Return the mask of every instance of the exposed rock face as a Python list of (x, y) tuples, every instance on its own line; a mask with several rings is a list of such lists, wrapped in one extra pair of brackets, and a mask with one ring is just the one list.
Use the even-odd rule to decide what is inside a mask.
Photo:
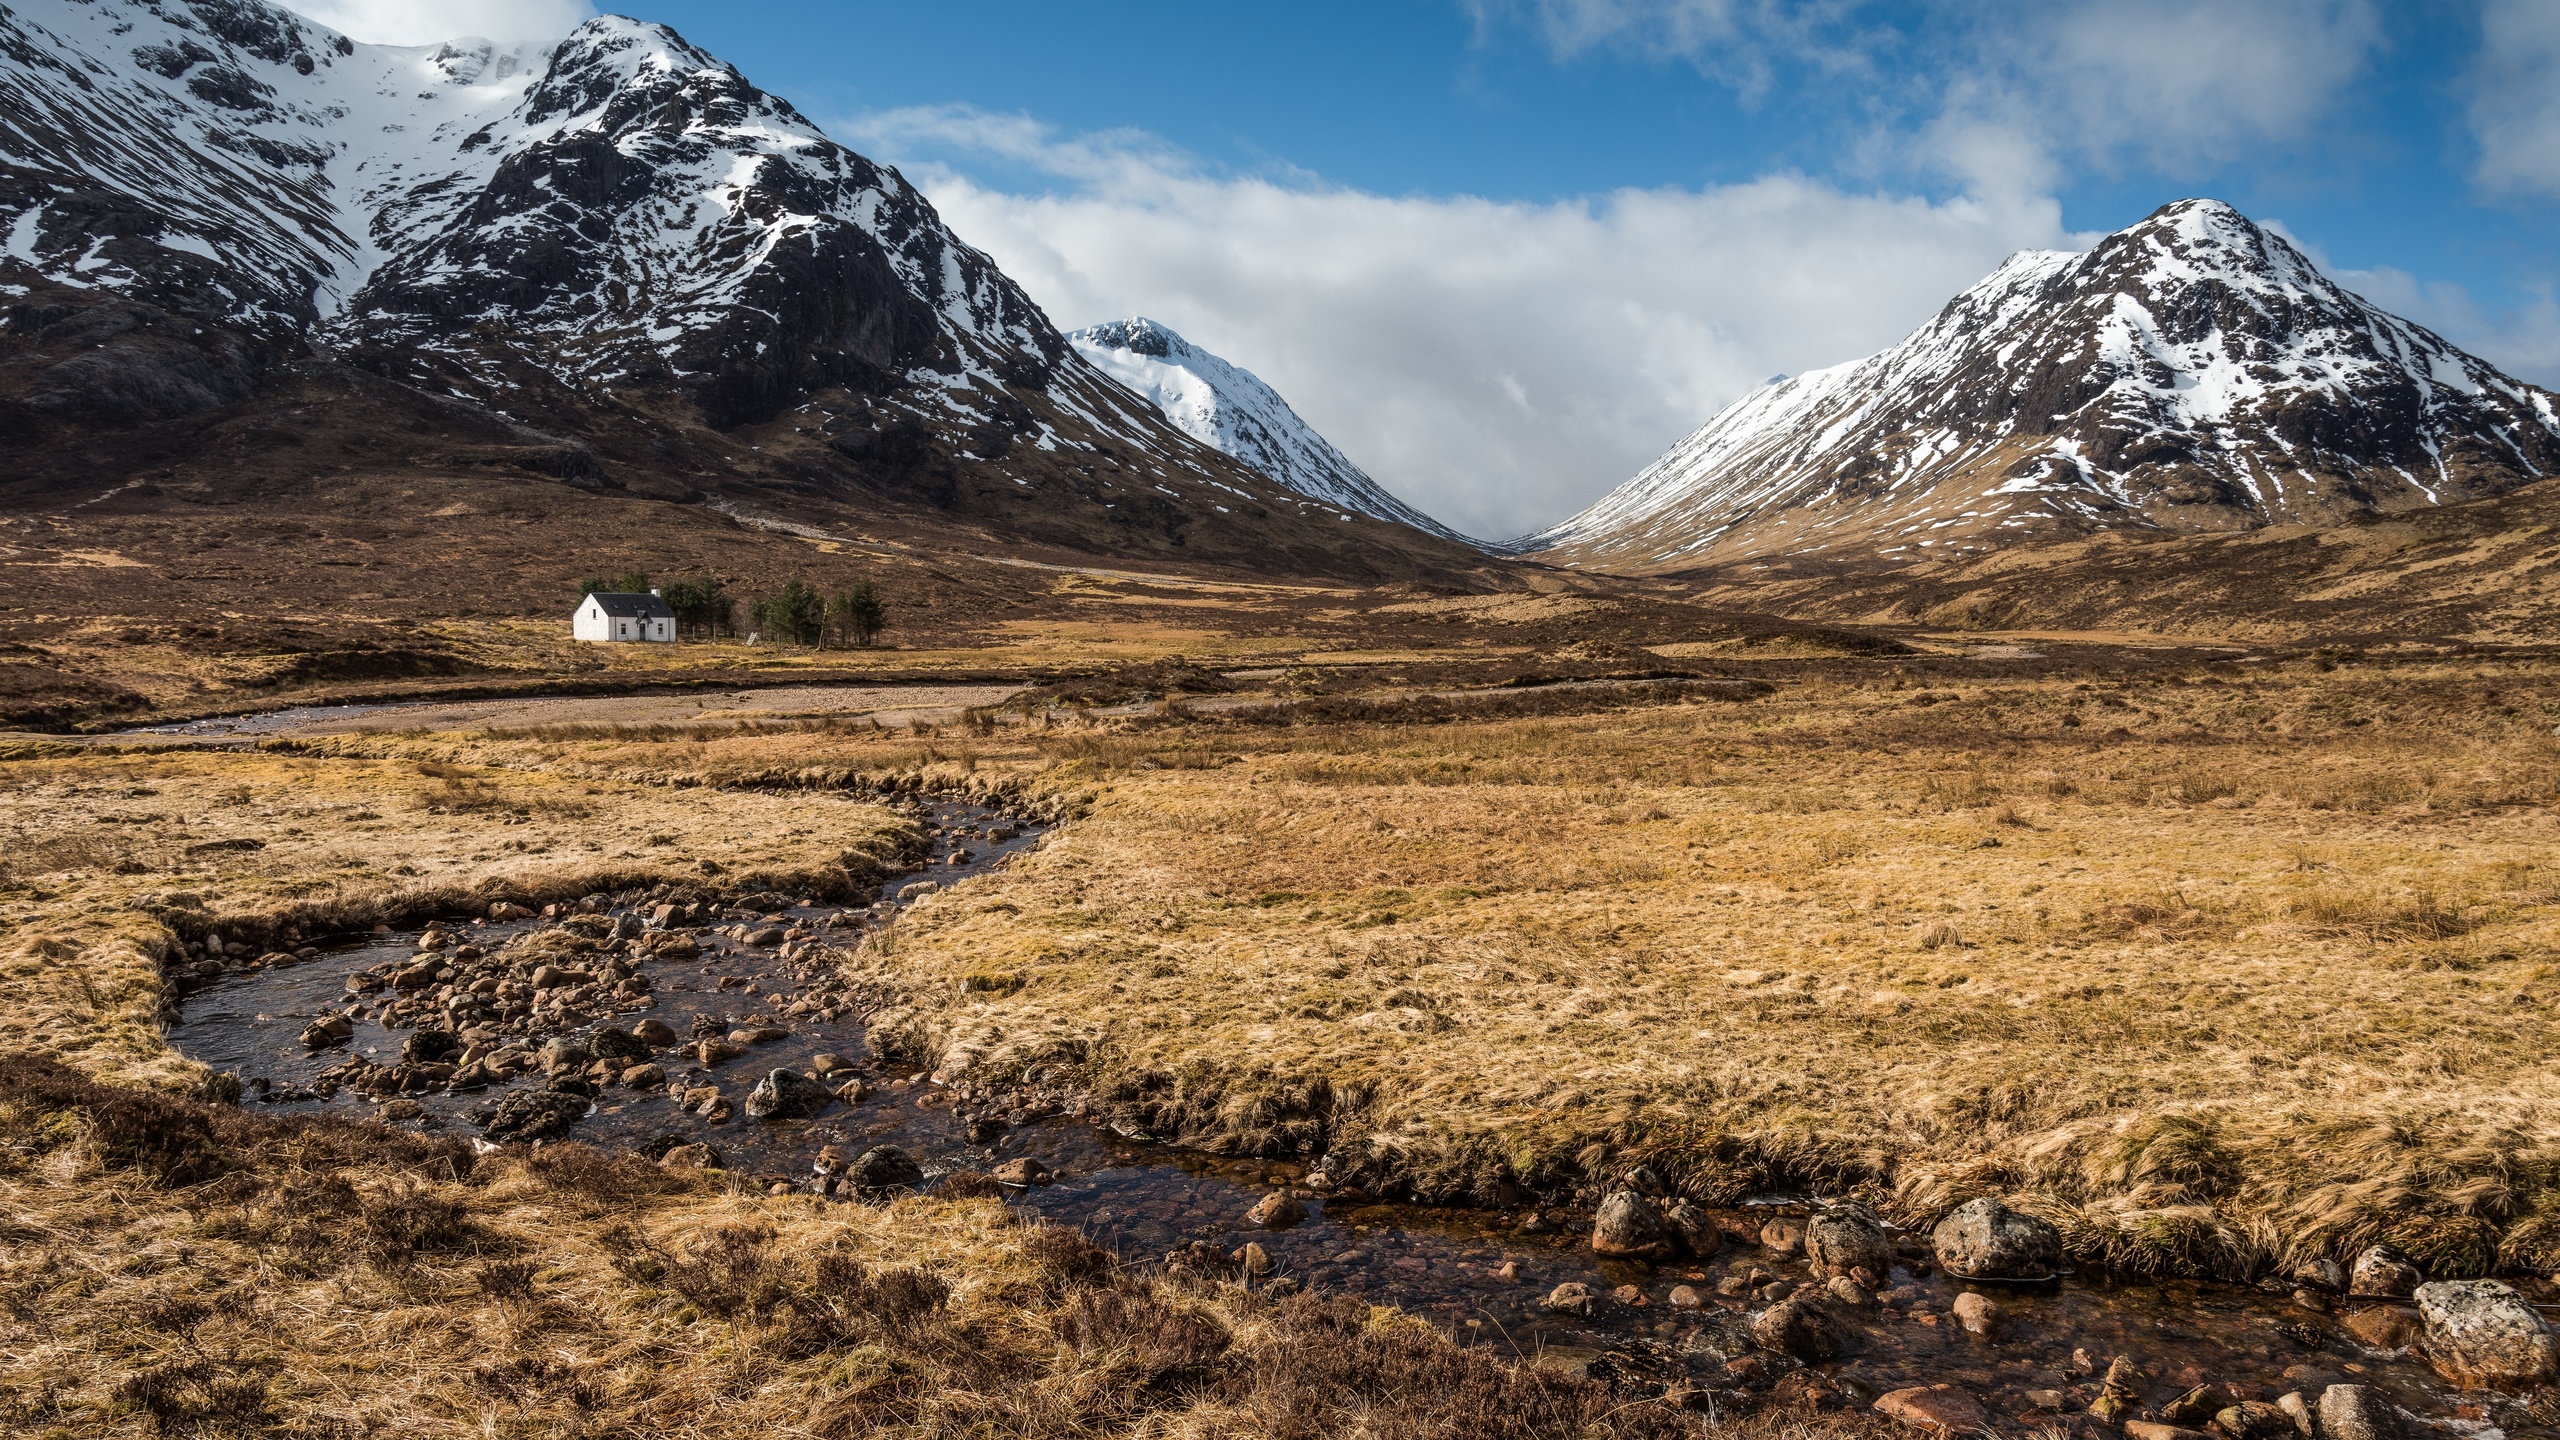
[(1813, 1216), (1806, 1223), (1802, 1244), (1817, 1277), (1846, 1274), (1861, 1268), (1880, 1276), (1891, 1271), (1892, 1244), (1875, 1216), (1862, 1206), (1843, 1205)]
[(2336, 285), (2290, 244), (2217, 201), (2176, 202), (2082, 254), (2021, 252), (1896, 347), (1864, 360), (1771, 383), (1731, 406), (1641, 474), (1581, 514), (1522, 543), (1564, 563), (1655, 572), (1776, 554), (1920, 559), (2108, 528), (2222, 532), (2430, 506), (2499, 493), (2560, 471), (2560, 416), (2551, 397)]
[(2438, 1281), (2419, 1286), (2416, 1292), (2430, 1362), (2449, 1382), (2467, 1388), (2520, 1392), (2551, 1382), (2560, 1371), (2560, 1347), (2535, 1310), (2511, 1287), (2495, 1281)]
[(2048, 1222), (2012, 1210), (1996, 1198), (1982, 1197), (1965, 1203), (1938, 1223), (1932, 1233), (1933, 1247), (1941, 1265), (1953, 1274), (1970, 1277), (2026, 1277), (2050, 1274), (2059, 1266), (2062, 1258), (2060, 1233)]

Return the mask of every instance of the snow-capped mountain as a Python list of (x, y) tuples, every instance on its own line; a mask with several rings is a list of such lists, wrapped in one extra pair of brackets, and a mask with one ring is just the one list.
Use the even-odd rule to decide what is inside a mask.
[(1194, 527), (1339, 523), (1336, 514), (1197, 443), (1082, 361), (1032, 301), (897, 173), (835, 143), (786, 103), (663, 27), (607, 15), (550, 47), (363, 45), (260, 0), (61, 0), (0, 10), (0, 281), (1, 335), (26, 347), (0, 359), (0, 430), (54, 423), (147, 424), (240, 402), (314, 356), (470, 402), (639, 464), (687, 473), (757, 452), (805, 491), (836, 471), (916, 491), (932, 506), (1021, 513), (1071, 501), (1179, 544)]
[(1521, 545), (1559, 563), (1655, 571), (1781, 554), (1906, 559), (1967, 553), (2025, 538), (2117, 527), (2223, 532), (2279, 523), (2334, 523), (2354, 513), (2403, 510), (2491, 495), (2560, 471), (2560, 421), (2553, 398), (2334, 284), (2294, 247), (2218, 201), (2175, 202), (2084, 253), (2020, 252), (1899, 345), (1862, 361), (1773, 381), (1734, 404), (1601, 502)]
[(1178, 428), (1302, 494), (1362, 514), (1403, 524), (1464, 543), (1474, 543), (1390, 494), (1309, 425), (1265, 381), (1155, 322), (1139, 316), (1067, 332), (1066, 339), (1090, 362), (1156, 406)]

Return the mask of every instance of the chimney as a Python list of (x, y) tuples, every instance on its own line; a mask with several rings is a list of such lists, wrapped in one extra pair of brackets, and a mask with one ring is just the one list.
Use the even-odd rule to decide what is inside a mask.
[(650, 587), (649, 593), (654, 597), (662, 595), (659, 587)]

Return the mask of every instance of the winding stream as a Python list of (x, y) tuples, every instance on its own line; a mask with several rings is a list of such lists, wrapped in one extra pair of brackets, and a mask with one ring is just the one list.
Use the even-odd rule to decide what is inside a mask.
[[(2337, 1314), (2299, 1304), (2284, 1290), (2079, 1274), (2042, 1288), (1978, 1285), (2003, 1312), (1993, 1338), (1966, 1333), (1951, 1310), (1961, 1289), (1911, 1244), (1874, 1305), (1834, 1308), (1848, 1341), (1842, 1358), (1810, 1367), (1753, 1350), (1748, 1316), (1809, 1279), (1802, 1259), (1736, 1241), (1706, 1263), (1653, 1265), (1597, 1261), (1578, 1227), (1532, 1234), (1515, 1214), (1376, 1203), (1354, 1195), (1307, 1194), (1308, 1219), (1282, 1231), (1251, 1230), (1243, 1217), (1259, 1198), (1305, 1174), (1303, 1163), (1223, 1160), (1119, 1136), (1071, 1113), (965, 1111), (955, 1092), (871, 1057), (854, 1014), (830, 1021), (788, 1010), (840, 999), (821, 985), (826, 947), (847, 946), (897, 913), (901, 900), (844, 908), (768, 895), (691, 921), (698, 956), (641, 959), (629, 939), (614, 942), (645, 976), (650, 992), (532, 1035), (485, 1035), (483, 1050), (656, 1018), (682, 1036), (767, 1026), (784, 1033), (704, 1068), (661, 1046), (666, 1089), (604, 1088), (570, 1136), (609, 1149), (709, 1143), (729, 1170), (767, 1188), (822, 1189), (812, 1166), (825, 1146), (847, 1155), (887, 1142), (910, 1152), (930, 1177), (1032, 1156), (1059, 1172), (1055, 1184), (1007, 1191), (1008, 1202), (1093, 1234), (1136, 1263), (1202, 1240), (1228, 1253), (1258, 1241), (1286, 1279), (1403, 1308), (1455, 1337), (1650, 1392), (1683, 1382), (1719, 1411), (1763, 1403), (1862, 1408), (1881, 1392), (1916, 1384), (1960, 1384), (1982, 1400), (1996, 1426), (2015, 1432), (2083, 1415), (2112, 1356), (2129, 1355), (2145, 1371), (2148, 1405), (2208, 1381), (2242, 1401), (2301, 1391), (2315, 1405), (2327, 1383), (2367, 1383), (2448, 1432), (2550, 1435), (2549, 1417), (2516, 1401), (2453, 1393), (2410, 1351), (2369, 1345)], [(250, 964), (204, 980), (184, 1001), (170, 1038), (180, 1051), (248, 1082), (248, 1103), (304, 1111), (395, 1102), (326, 1082), (353, 1057), (393, 1064), (415, 1020), (385, 1015), (388, 992), (349, 984), (417, 957), (418, 932), (352, 939), (290, 963)], [(939, 863), (885, 887), (891, 896), (924, 879), (953, 884), (1039, 843), (1040, 829), (982, 805), (909, 801)], [(848, 1060), (871, 1093), (803, 1120), (759, 1122), (743, 1114), (750, 1086), (776, 1067), (807, 1071), (821, 1053)], [(504, 1085), (466, 1093), (413, 1089), (388, 1116), (471, 1135), (504, 1095), (543, 1084), (538, 1065)], [(448, 923), (448, 937), (489, 951), (550, 921)], [(1548, 1312), (1542, 1301), (1569, 1280), (1622, 1296), (1588, 1317)], [(1755, 1232), (1763, 1219), (1809, 1213), (1802, 1198), (1771, 1197), (1726, 1227)], [(299, 1037), (316, 1018), (349, 1014), (353, 1031), (344, 1043), (307, 1049)], [(716, 1086), (737, 1113), (715, 1120), (686, 1107), (678, 1096)], [(2389, 1342), (2390, 1316), (2364, 1315), (2356, 1329)], [(1692, 1290), (1696, 1306), (1673, 1305), (1674, 1286)], [(608, 921), (638, 911), (600, 904)]]

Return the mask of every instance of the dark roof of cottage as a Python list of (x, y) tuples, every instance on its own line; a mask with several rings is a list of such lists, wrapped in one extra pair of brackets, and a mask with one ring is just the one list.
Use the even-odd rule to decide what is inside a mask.
[(654, 593), (625, 593), (596, 591), (591, 593), (591, 598), (597, 601), (606, 615), (618, 618), (673, 618), (673, 612), (661, 596)]

